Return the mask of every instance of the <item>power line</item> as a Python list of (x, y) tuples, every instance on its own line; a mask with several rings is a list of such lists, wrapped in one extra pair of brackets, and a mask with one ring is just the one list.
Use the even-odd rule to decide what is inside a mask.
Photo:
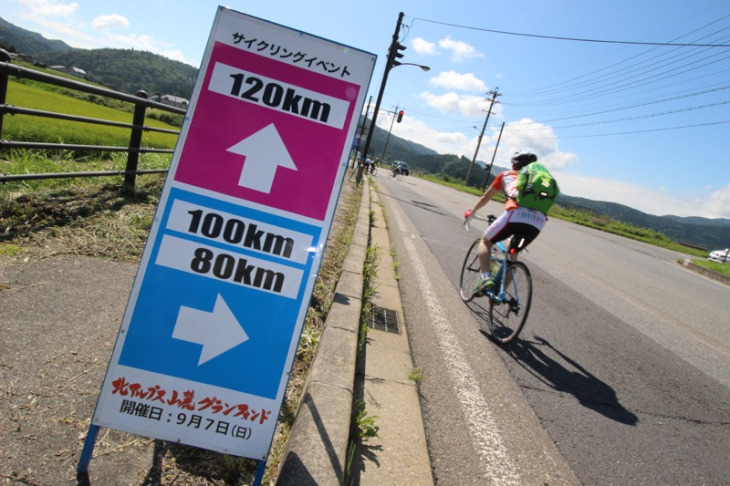
[(585, 117), (598, 115), (613, 112), (620, 111), (647, 106), (649, 105), (662, 103), (683, 98), (689, 98), (694, 96), (698, 96), (714, 92), (730, 89), (730, 84), (717, 88), (681, 95), (677, 95), (670, 98), (666, 98), (625, 106), (619, 107), (588, 113), (544, 120), (533, 122), (543, 124), (553, 122)]
[[(592, 72), (581, 75), (571, 79), (566, 80), (557, 84), (536, 90), (524, 92), (509, 93), (510, 96), (521, 95), (530, 95), (535, 96), (546, 95), (552, 92), (558, 91), (562, 91), (561, 86), (570, 85), (577, 85), (594, 84), (590, 77), (630, 61), (636, 59), (635, 63), (629, 66), (601, 75), (601, 79), (614, 75), (638, 65), (643, 65), (644, 61), (637, 60), (660, 48), (656, 46), (625, 59), (616, 62), (612, 64), (598, 69)], [(730, 14), (712, 21), (685, 34), (676, 37), (667, 43), (668, 44), (701, 31), (730, 17)], [(709, 34), (703, 36), (698, 39), (706, 39), (727, 29), (725, 28), (719, 31)], [(677, 50), (678, 49), (674, 49), (657, 57), (656, 55), (653, 59), (659, 58)], [(588, 83), (586, 81), (576, 84), (577, 80), (588, 78)]]
[(708, 44), (686, 43), (658, 42), (608, 40), (569, 37), (532, 34), (504, 31), (464, 25), (444, 22), (421, 18), (414, 17), (414, 21), (419, 20), (426, 22), (453, 27), (471, 30), (481, 31), (499, 34), (526, 37), (556, 40), (597, 43), (635, 45), (661, 46), (682, 47), (717, 47), (730, 48), (730, 44)]
[[(651, 72), (659, 68), (651, 69), (645, 72), (633, 75), (627, 78), (620, 78), (614, 81), (606, 82), (602, 86), (566, 95), (562, 97), (549, 99), (540, 102), (538, 106), (544, 106), (552, 104), (557, 105), (561, 105), (567, 103), (583, 102), (587, 100), (604, 97), (622, 92), (631, 92), (646, 85), (672, 78), (685, 74), (697, 72), (698, 68), (704, 68), (718, 63), (730, 59), (730, 55), (726, 55), (721, 58), (710, 61), (706, 58), (698, 59), (692, 62), (666, 69), (663, 71), (647, 76)], [(695, 64), (705, 62), (698, 66)], [(690, 81), (685, 78), (684, 82)]]
[[(690, 71), (690, 70), (679, 71), (684, 67), (692, 66), (691, 72), (696, 72), (698, 67), (705, 67), (730, 58), (727, 53), (719, 51), (701, 58), (697, 58), (709, 48), (693, 49), (694, 53), (684, 53), (667, 58), (669, 54), (680, 49), (675, 48), (670, 51), (649, 59), (639, 60), (626, 67), (591, 78), (589, 77), (609, 68), (600, 69), (582, 77), (584, 81), (577, 83), (573, 83), (581, 78), (574, 78), (571, 86), (566, 89), (559, 89), (555, 87), (549, 90), (514, 93), (510, 96), (518, 94), (531, 97), (544, 96), (554, 93), (560, 93), (561, 96), (545, 100), (541, 104), (552, 102), (558, 104), (564, 101), (576, 101), (576, 95), (599, 95), (614, 92), (606, 88), (619, 84), (623, 85), (620, 91), (624, 91), (640, 87), (646, 80), (671, 78)], [(654, 48), (626, 60), (638, 58), (656, 49)], [(713, 61), (710, 60), (720, 54), (724, 54), (720, 58)], [(582, 89), (584, 90), (570, 95), (570, 91)], [(668, 66), (684, 63), (679, 66), (669, 69)], [(607, 67), (616, 66), (626, 61), (622, 61)], [(664, 72), (656, 72), (663, 68)], [(654, 73), (650, 78), (648, 73)], [(704, 63), (699, 66), (695, 65), (699, 63)], [(636, 82), (643, 81), (641, 85)], [(567, 80), (562, 85), (568, 84)], [(594, 88), (588, 88), (591, 84)]]
[(599, 121), (577, 125), (556, 126), (552, 129), (578, 128), (593, 125), (597, 125), (620, 122), (625, 121), (629, 121), (655, 117), (678, 113), (693, 111), (729, 104), (730, 104), (730, 101), (723, 101), (719, 102), (698, 106), (668, 111), (664, 112), (641, 115), (616, 119)]
[(730, 123), (730, 120), (724, 120), (726, 121), (711, 122), (699, 124), (670, 127), (640, 130), (621, 132), (588, 135), (566, 136), (561, 136), (560, 139), (581, 138), (588, 138), (621, 135), (629, 135), (641, 133), (666, 131), (709, 126)]
[[(593, 39), (503, 31), (414, 17), (412, 24), (419, 20), (430, 23), (497, 34), (553, 40), (610, 44), (624, 44), (652, 46), (643, 52), (586, 74), (539, 89), (512, 93), (523, 99), (524, 103), (504, 103), (507, 105), (537, 107), (580, 105), (584, 110), (574, 110), (572, 117), (569, 112), (560, 117), (553, 109), (551, 115), (544, 113), (550, 120), (533, 123), (541, 124), (574, 118), (590, 117), (611, 112), (633, 109), (648, 105), (670, 102), (682, 98), (703, 95), (730, 88), (726, 83), (702, 83), (689, 94), (680, 88), (673, 95), (671, 87), (678, 87), (699, 78), (707, 80), (717, 80), (716, 75), (726, 71), (727, 51), (708, 52), (718, 47), (730, 47), (726, 33), (729, 29), (716, 24), (726, 21), (730, 15), (725, 15), (666, 42), (655, 42)], [(614, 119), (554, 128), (576, 128), (655, 117), (730, 104), (730, 100), (639, 116)], [(717, 122), (590, 135), (564, 136), (559, 138), (584, 138), (675, 130), (730, 123), (728, 120)], [(639, 91), (644, 95), (651, 93), (657, 94), (664, 89), (663, 97), (650, 98), (645, 102), (624, 103), (624, 107), (617, 106), (618, 97), (635, 96)], [(611, 106), (602, 109), (600, 101), (611, 99)], [(710, 74), (709, 67), (721, 63), (721, 68)], [(594, 105), (593, 110), (585, 110), (590, 105)], [(658, 50), (664, 46), (671, 49)], [(528, 126), (519, 125), (528, 131)], [(654, 87), (647, 91), (647, 85)], [(527, 102), (531, 97), (535, 102)]]

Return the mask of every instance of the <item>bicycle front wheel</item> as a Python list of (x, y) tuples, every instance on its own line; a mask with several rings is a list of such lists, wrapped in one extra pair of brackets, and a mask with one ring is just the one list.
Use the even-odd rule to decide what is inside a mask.
[(460, 294), (461, 298), (464, 302), (468, 302), (472, 300), (474, 296), (473, 291), (479, 280), (481, 274), (478, 256), (478, 250), (480, 239), (476, 239), (467, 252), (463, 264), (460, 276)]
[(505, 276), (504, 294), (502, 299), (490, 298), (489, 320), (491, 337), (500, 344), (506, 344), (512, 342), (519, 334), (523, 328), (528, 316), (531, 304), (532, 292), (532, 284), (531, 275), (526, 265), (521, 262), (512, 262), (508, 264)]

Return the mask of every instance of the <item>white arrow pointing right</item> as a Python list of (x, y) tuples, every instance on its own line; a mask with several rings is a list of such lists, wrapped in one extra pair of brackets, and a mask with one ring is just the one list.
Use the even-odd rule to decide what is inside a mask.
[(198, 363), (199, 366), (248, 340), (248, 336), (219, 293), (216, 300), (213, 312), (207, 312), (187, 307), (181, 306), (178, 315), (173, 332), (172, 338), (203, 345)]

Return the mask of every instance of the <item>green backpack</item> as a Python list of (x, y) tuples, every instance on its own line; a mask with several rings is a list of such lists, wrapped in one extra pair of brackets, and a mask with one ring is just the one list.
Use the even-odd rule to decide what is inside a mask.
[(516, 200), (520, 207), (530, 208), (541, 212), (546, 215), (560, 191), (556, 181), (547, 169), (542, 164), (532, 163), (521, 170), (519, 174), (517, 184), (518, 194)]

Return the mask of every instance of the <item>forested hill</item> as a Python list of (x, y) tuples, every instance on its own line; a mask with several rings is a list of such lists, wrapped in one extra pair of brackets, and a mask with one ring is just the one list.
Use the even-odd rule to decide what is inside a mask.
[[(678, 242), (709, 250), (730, 247), (730, 219), (711, 219), (699, 217), (659, 216), (650, 215), (621, 204), (603, 201), (598, 201), (561, 194), (556, 202), (564, 206), (590, 210), (594, 212), (634, 226), (653, 230), (661, 233)], [(376, 157), (381, 157), (386, 138), (388, 140), (386, 160), (398, 159), (407, 161), (413, 171), (436, 175), (446, 179), (463, 182), (471, 164), (470, 159), (450, 154), (438, 154), (424, 147), (400, 138), (376, 127), (371, 146), (371, 154)], [(483, 188), (487, 182), (484, 162), (477, 162), (471, 169), (469, 179), (470, 185)], [(493, 167), (490, 181), (505, 168)]]
[(36, 53), (51, 51), (62, 51), (72, 49), (69, 45), (59, 40), (51, 40), (47, 39), (40, 34), (20, 28), (0, 18), (0, 47), (11, 52), (27, 54), (32, 55)]
[(49, 40), (39, 34), (20, 28), (0, 18), (0, 47), (12, 52), (30, 56), (35, 63), (47, 66), (61, 65), (83, 69), (86, 73), (86, 79), (118, 91), (133, 94), (140, 90), (144, 90), (151, 94), (168, 94), (190, 99), (198, 69), (189, 65), (149, 52), (126, 49), (80, 49), (72, 48), (60, 40)]
[(57, 51), (41, 53), (33, 56), (35, 60), (40, 61), (49, 66), (56, 64), (79, 67), (87, 73), (86, 80), (102, 84), (115, 90), (133, 94), (140, 90), (144, 90), (151, 94), (169, 94), (190, 99), (198, 70), (192, 66), (148, 52), (133, 50), (104, 48), (91, 50), (73, 49), (61, 52)]
[(682, 217), (670, 215), (660, 216), (650, 215), (621, 204), (602, 201), (596, 201), (583, 198), (560, 195), (558, 201), (561, 205), (587, 209), (637, 227), (646, 228), (659, 232), (678, 242), (709, 250), (727, 248), (730, 243), (730, 219), (712, 219), (697, 217)]

